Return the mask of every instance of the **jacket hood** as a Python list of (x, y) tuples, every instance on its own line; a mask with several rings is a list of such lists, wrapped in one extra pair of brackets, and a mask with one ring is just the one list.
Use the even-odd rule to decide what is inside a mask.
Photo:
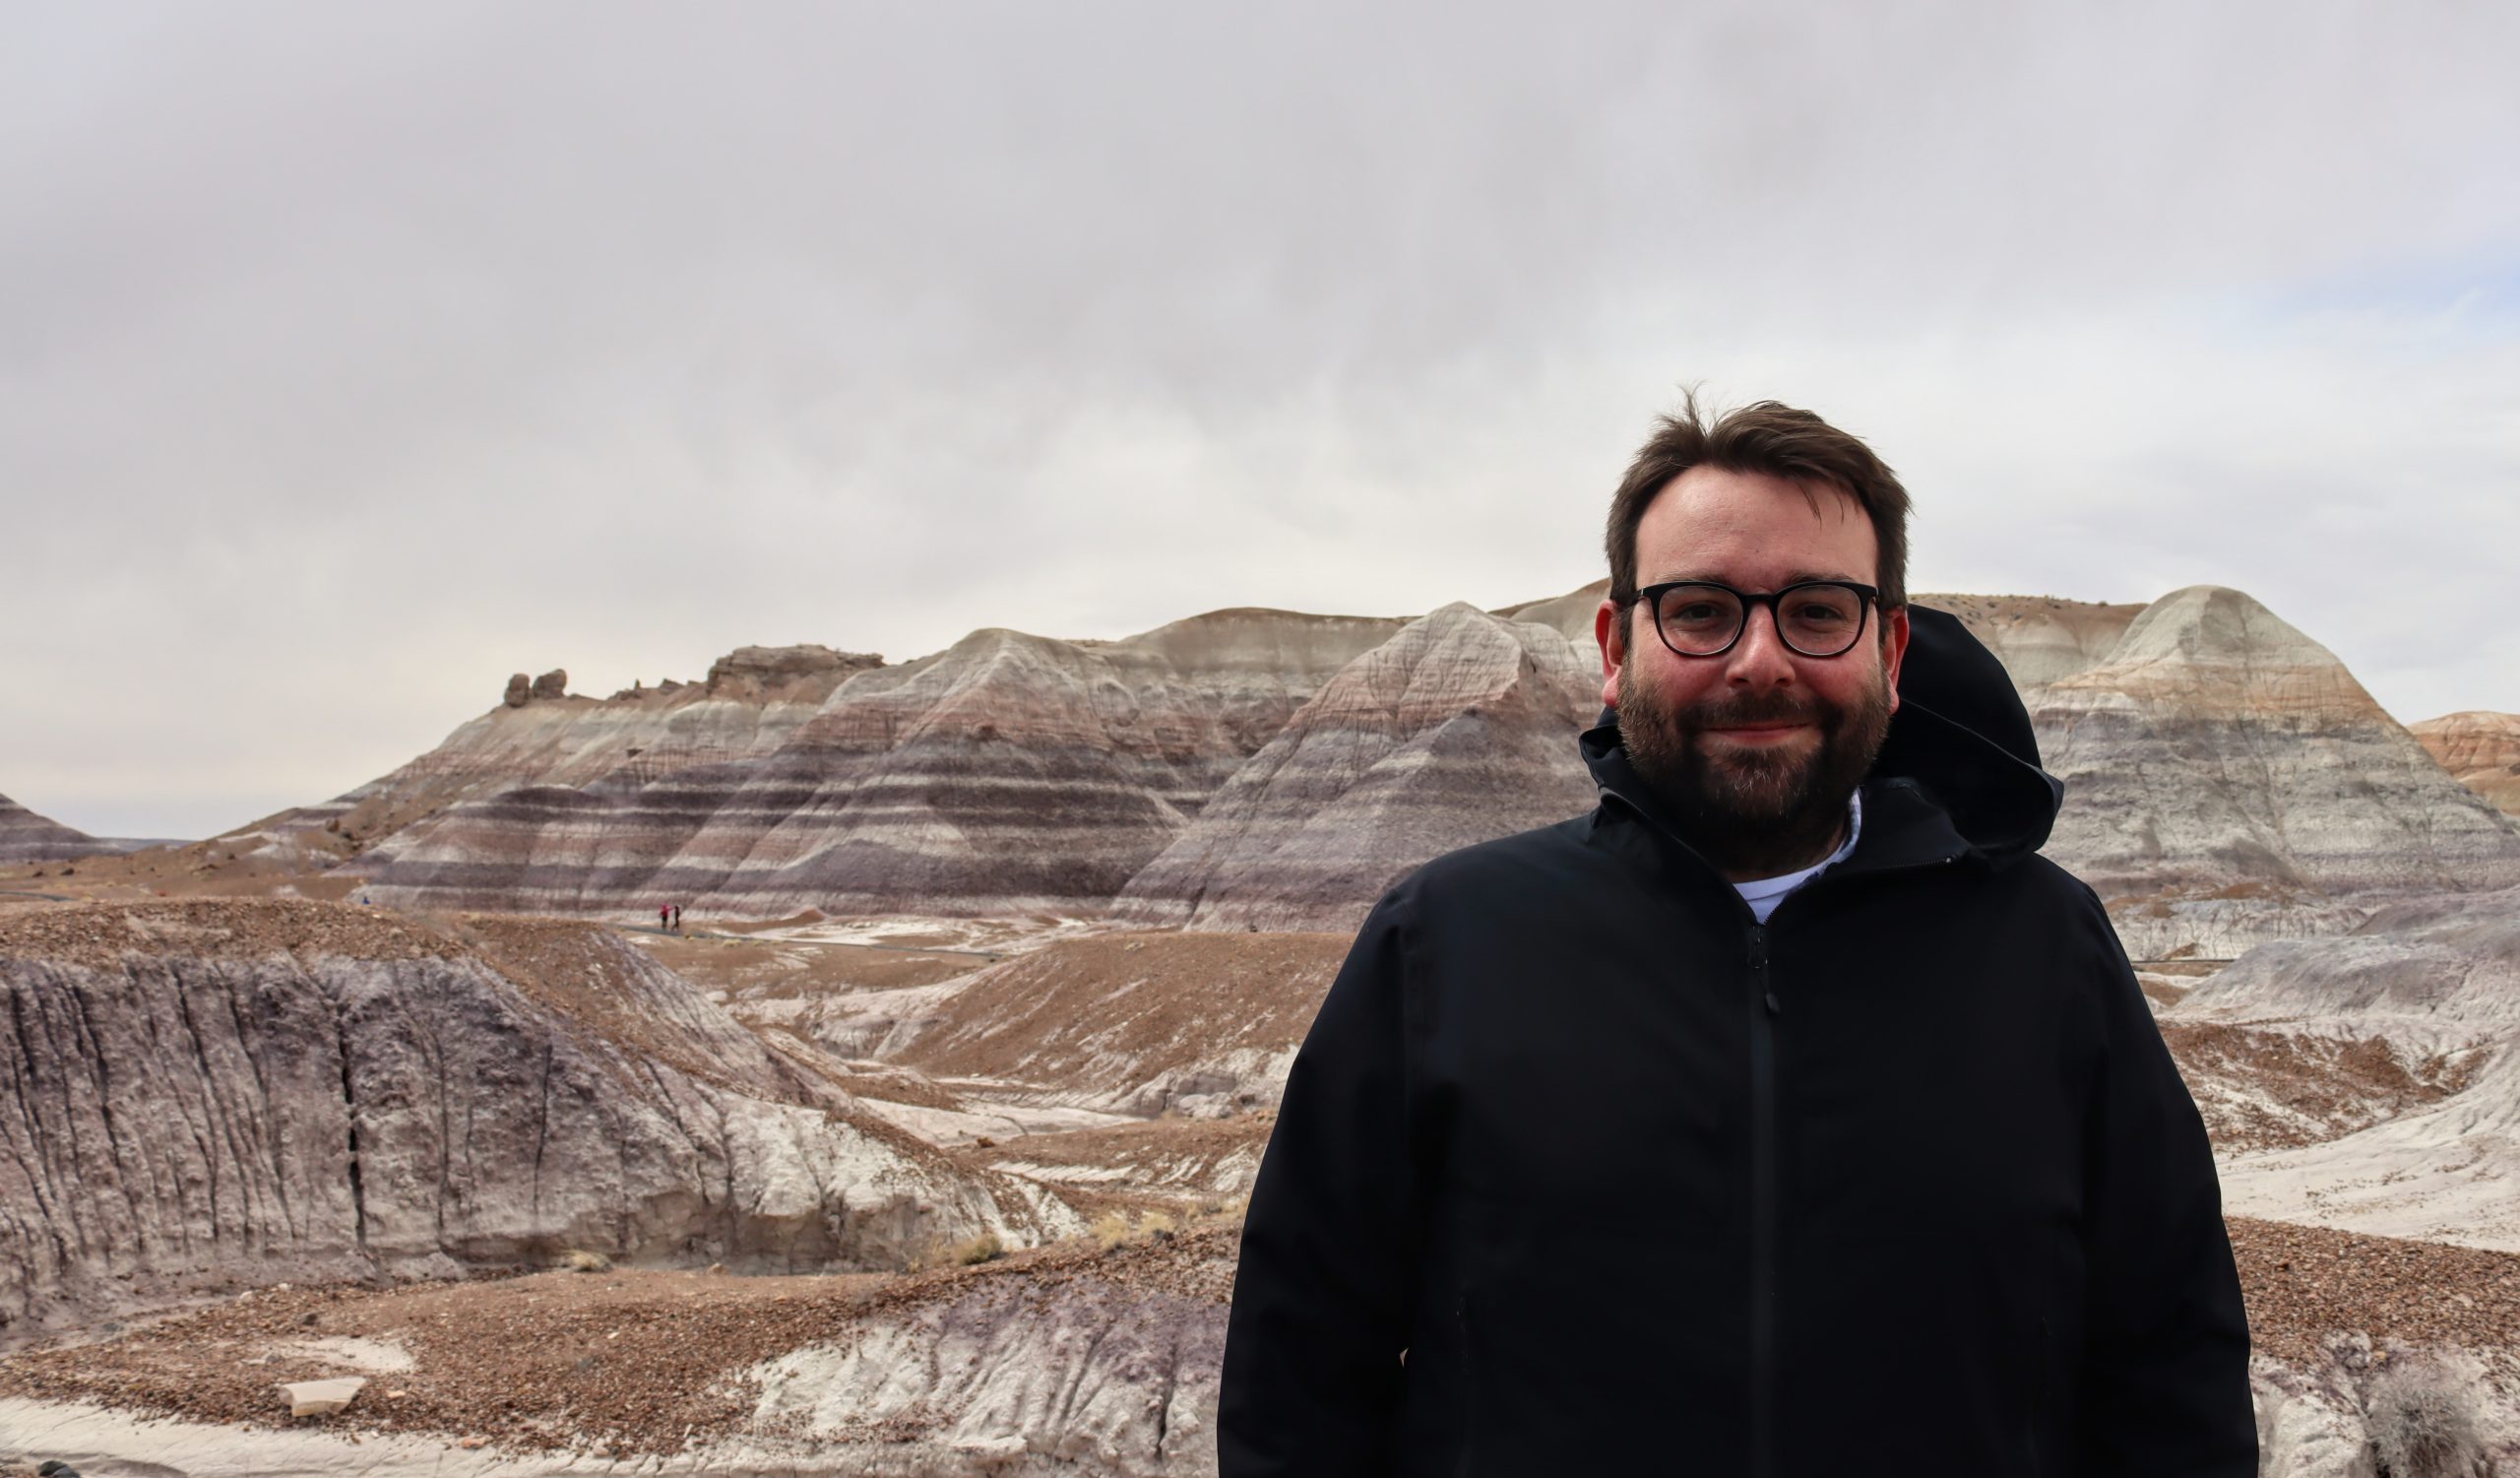
[[(1911, 787), (1936, 805), (1972, 851), (1997, 862), (2035, 853), (2048, 837), (2063, 796), (2062, 783), (2042, 768), (2035, 732), (2017, 691), (1998, 660), (1951, 613), (1914, 605), (1907, 608), (1912, 630), (1899, 680), (1900, 707), (1865, 784)], [(1652, 804), (1650, 790), (1628, 761), (1613, 709), (1604, 708), (1598, 725), (1581, 736), (1581, 752), (1599, 787), (1636, 804)], [(1871, 834), (1874, 808), (1867, 797), (1865, 833)]]

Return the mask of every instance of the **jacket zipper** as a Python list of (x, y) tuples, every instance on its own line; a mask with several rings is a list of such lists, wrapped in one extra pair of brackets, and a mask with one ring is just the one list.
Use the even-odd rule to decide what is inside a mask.
[(1754, 922), (1749, 928), (1751, 1118), (1751, 1188), (1750, 1478), (1769, 1478), (1774, 1466), (1773, 1449), (1776, 1343), (1775, 1323), (1777, 1208), (1775, 1050), (1772, 1019), (1780, 1010), (1770, 975), (1767, 926)]
[(2044, 1469), (2040, 1454), (2040, 1430), (2047, 1386), (2048, 1322), (2044, 1314), (2039, 1320), (2039, 1332), (2033, 1352), (2031, 1398), (2026, 1432), (2030, 1474), (2038, 1478)]

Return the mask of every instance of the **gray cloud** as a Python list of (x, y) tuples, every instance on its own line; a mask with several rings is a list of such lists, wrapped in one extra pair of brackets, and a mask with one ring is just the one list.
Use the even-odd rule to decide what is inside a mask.
[(1680, 381), (1809, 404), (1875, 440), (1919, 494), (1917, 584), (2139, 600), (2198, 579), (2247, 587), (2343, 655), (2400, 717), (2520, 703), (2520, 656), (2505, 610), (2520, 437), (2507, 410), (2520, 368), (2520, 198), (2504, 187), (2520, 115), (2500, 73), (2520, 24), (2494, 7), (1594, 7), (1545, 17), (1499, 8), (867, 7), (297, 7), (35, 13), (0, 69), (0, 486), (9, 538), (0, 789), (92, 830), (202, 832), (342, 789), (406, 758), (492, 699), (506, 672), (565, 664), (588, 691), (697, 671), (739, 642), (819, 640), (910, 657), (982, 624), (1108, 636), (1224, 604), (1395, 612), (1551, 594), (1596, 573), (1600, 510), (1624, 455)]

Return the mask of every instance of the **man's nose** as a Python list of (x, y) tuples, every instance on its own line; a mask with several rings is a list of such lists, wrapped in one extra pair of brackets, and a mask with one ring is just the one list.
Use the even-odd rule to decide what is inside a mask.
[(1792, 652), (1785, 645), (1775, 624), (1773, 609), (1762, 605), (1747, 612), (1745, 628), (1730, 654), (1726, 676), (1730, 682), (1749, 686), (1773, 686), (1791, 682), (1796, 676)]

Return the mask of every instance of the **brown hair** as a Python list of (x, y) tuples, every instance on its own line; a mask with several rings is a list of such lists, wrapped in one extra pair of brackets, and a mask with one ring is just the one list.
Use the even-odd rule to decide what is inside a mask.
[(1853, 497), (1868, 516), (1876, 536), (1879, 595), (1884, 610), (1905, 605), (1906, 523), (1911, 499), (1894, 474), (1860, 439), (1831, 426), (1814, 414), (1770, 400), (1728, 412), (1710, 423), (1702, 416), (1694, 391), (1684, 391), (1679, 414), (1660, 418), (1654, 433), (1636, 453), (1614, 496), (1607, 523), (1606, 547), (1610, 570), (1610, 599), (1624, 611), (1637, 601), (1637, 531), (1652, 500), (1678, 476), (1699, 465), (1778, 477), (1799, 483), (1816, 504), (1815, 485), (1831, 486)]

